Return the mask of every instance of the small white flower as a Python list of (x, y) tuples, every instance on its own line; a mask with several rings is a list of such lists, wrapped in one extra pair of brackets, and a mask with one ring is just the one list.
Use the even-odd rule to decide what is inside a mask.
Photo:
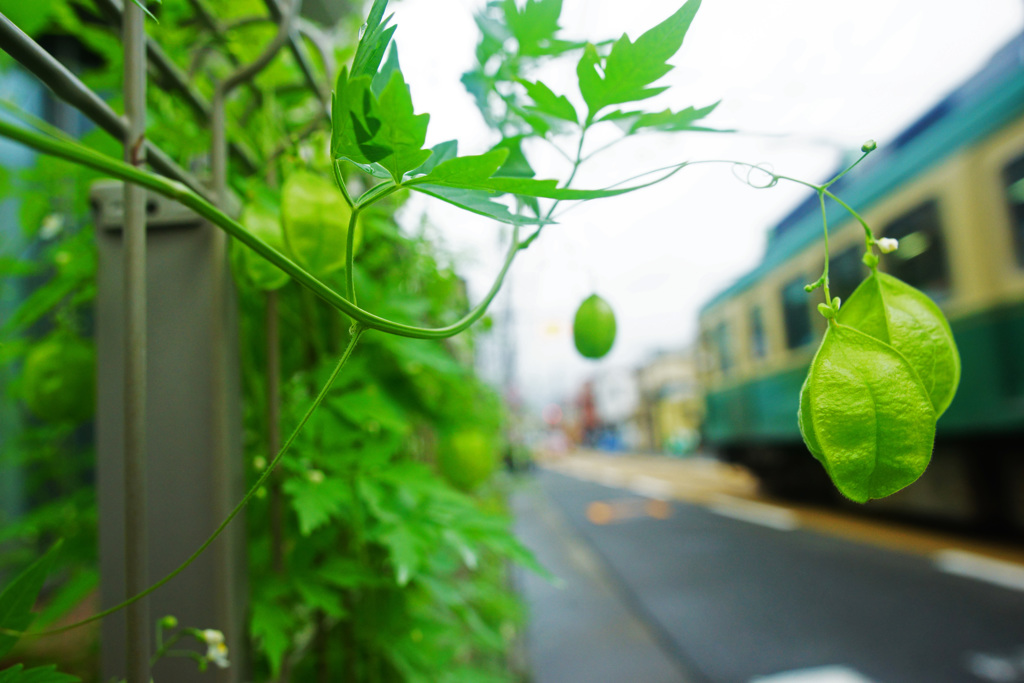
[(207, 629), (202, 631), (202, 638), (206, 645), (219, 645), (224, 644), (225, 640), (224, 634), (220, 630), (212, 629)]
[(307, 473), (307, 477), (310, 482), (314, 484), (319, 484), (323, 482), (325, 477), (323, 472), (315, 469), (311, 470)]
[(202, 638), (208, 647), (206, 655), (206, 659), (222, 669), (229, 667), (228, 654), (228, 649), (224, 642), (224, 636), (221, 631), (214, 629), (207, 629), (202, 632)]
[(57, 213), (52, 213), (43, 218), (39, 232), (39, 237), (44, 240), (50, 240), (57, 236), (62, 230), (64, 226), (64, 215)]
[(896, 251), (898, 247), (898, 240), (893, 238), (881, 238), (875, 241), (881, 252), (887, 254)]

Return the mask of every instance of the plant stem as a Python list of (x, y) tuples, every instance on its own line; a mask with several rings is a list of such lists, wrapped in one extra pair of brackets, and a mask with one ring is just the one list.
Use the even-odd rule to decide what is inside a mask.
[(359, 323), (355, 323), (349, 343), (329, 377), (312, 403), (286, 441), (264, 472), (230, 513), (204, 543), (180, 565), (164, 577), (144, 590), (121, 603), (82, 620), (60, 628), (37, 632), (22, 632), (11, 629), (0, 629), (0, 634), (24, 637), (38, 637), (65, 632), (99, 620), (144, 598), (167, 583), (183, 571), (203, 553), (241, 511), (272, 475), (302, 429), (327, 396), (332, 385), (351, 356), (356, 345), (366, 328)]

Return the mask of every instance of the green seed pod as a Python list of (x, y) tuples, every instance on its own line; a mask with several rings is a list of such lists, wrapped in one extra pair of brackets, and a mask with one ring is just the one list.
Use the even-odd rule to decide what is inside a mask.
[(856, 329), (894, 348), (908, 360), (930, 396), (937, 418), (948, 408), (957, 390), (961, 372), (960, 357), (949, 325), (940, 309), (927, 295), (890, 275), (876, 272), (867, 278), (852, 294), (837, 319), (840, 323)]
[[(271, 211), (255, 205), (246, 206), (239, 220), (247, 230), (275, 249), (281, 252), (285, 252), (285, 241), (280, 219)], [(246, 247), (238, 245), (240, 250), (239, 261), (245, 273), (257, 288), (266, 291), (277, 290), (289, 282), (289, 276), (257, 253)]]
[(864, 153), (868, 153), (873, 151), (877, 149), (877, 143), (873, 140), (869, 140), (862, 144), (861, 151)]
[(96, 375), (96, 358), (95, 349), (91, 342), (68, 332), (55, 332), (33, 347), (25, 358), (22, 380), (23, 384), (23, 398), (28, 408), (37, 417), (45, 421), (81, 423), (89, 419), (95, 411)]
[(875, 254), (870, 252), (866, 252), (863, 257), (862, 260), (865, 265), (872, 269), (877, 268), (879, 261), (879, 257)]
[[(283, 187), (281, 209), (286, 243), (298, 263), (319, 278), (345, 267), (348, 229), (351, 211), (344, 198), (333, 182), (319, 175), (306, 171), (298, 171), (289, 176)], [(357, 223), (355, 245), (357, 249), (361, 236), (361, 225)]]
[(594, 293), (582, 302), (574, 318), (573, 330), (575, 346), (581, 355), (588, 358), (595, 359), (600, 358), (607, 354), (613, 346), (617, 330), (615, 317), (612, 309), (606, 301)]
[(935, 434), (935, 414), (929, 395), (908, 360), (891, 346), (847, 326), (837, 324), (830, 326), (812, 364), (800, 396), (799, 425), (809, 449), (823, 465), (839, 491), (852, 500), (861, 503), (893, 494), (917, 480), (925, 470), (930, 460)]

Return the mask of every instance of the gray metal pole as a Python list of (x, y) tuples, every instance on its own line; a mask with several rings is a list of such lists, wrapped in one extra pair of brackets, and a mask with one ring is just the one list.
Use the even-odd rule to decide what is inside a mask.
[[(125, 597), (132, 597), (148, 587), (146, 515), (146, 194), (143, 188), (126, 183), (124, 193), (125, 221), (124, 229), (125, 335), (124, 441)], [(129, 3), (123, 15), (124, 95), (127, 128), (124, 142), (125, 162), (141, 167), (145, 161), (146, 68), (144, 12), (133, 3)], [(150, 683), (150, 627), (148, 599), (144, 598), (126, 607), (126, 663), (127, 683)]]

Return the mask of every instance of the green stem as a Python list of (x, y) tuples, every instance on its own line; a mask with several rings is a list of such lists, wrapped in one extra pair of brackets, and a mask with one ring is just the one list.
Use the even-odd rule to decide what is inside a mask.
[[(487, 296), (474, 308), (456, 323), (441, 328), (424, 328), (391, 321), (360, 308), (272, 247), (250, 233), (239, 223), (183, 184), (130, 166), (80, 145), (52, 139), (0, 119), (0, 136), (10, 138), (38, 151), (77, 163), (149, 189), (175, 200), (194, 211), (276, 266), (330, 305), (369, 329), (376, 329), (399, 336), (422, 339), (444, 339), (462, 332), (483, 316), (498, 291), (517, 252), (516, 245), (511, 248), (504, 265)], [(390, 185), (387, 191), (373, 197), (374, 201), (401, 188)]]
[(863, 152), (861, 156), (852, 164), (822, 186), (824, 190), (831, 186), (848, 173), (866, 158), (870, 153), (870, 151), (866, 152)]
[(874, 242), (874, 237), (873, 232), (867, 223), (860, 214), (841, 199), (830, 191), (823, 188), (824, 195), (834, 200), (862, 225), (869, 245)]
[(822, 287), (826, 305), (832, 307), (832, 301), (829, 289), (829, 255), (828, 232), (828, 227), (825, 202), (825, 191), (823, 188), (818, 190), (819, 203), (821, 208), (824, 238), (824, 250), (825, 254), (822, 278)]
[(123, 602), (85, 619), (60, 628), (37, 632), (29, 633), (8, 629), (0, 629), (0, 633), (19, 637), (38, 637), (65, 632), (99, 620), (114, 613), (152, 593), (167, 583), (183, 571), (203, 553), (241, 511), (249, 501), (271, 476), (305, 425), (324, 400), (340, 372), (350, 358), (357, 343), (366, 329), (363, 325), (355, 323), (349, 343), (334, 369), (313, 402), (279, 451), (263, 473), (242, 499), (203, 544), (179, 566), (164, 577), (146, 589)]
[(354, 260), (355, 238), (357, 220), (361, 210), (359, 207), (354, 207), (351, 213), (350, 219), (348, 227), (346, 249), (346, 289), (347, 297), (353, 304), (357, 303), (354, 280)]
[(337, 185), (350, 209), (354, 208), (354, 202), (349, 192), (342, 173), (341, 170), (341, 160), (335, 160), (332, 166), (334, 177)]

